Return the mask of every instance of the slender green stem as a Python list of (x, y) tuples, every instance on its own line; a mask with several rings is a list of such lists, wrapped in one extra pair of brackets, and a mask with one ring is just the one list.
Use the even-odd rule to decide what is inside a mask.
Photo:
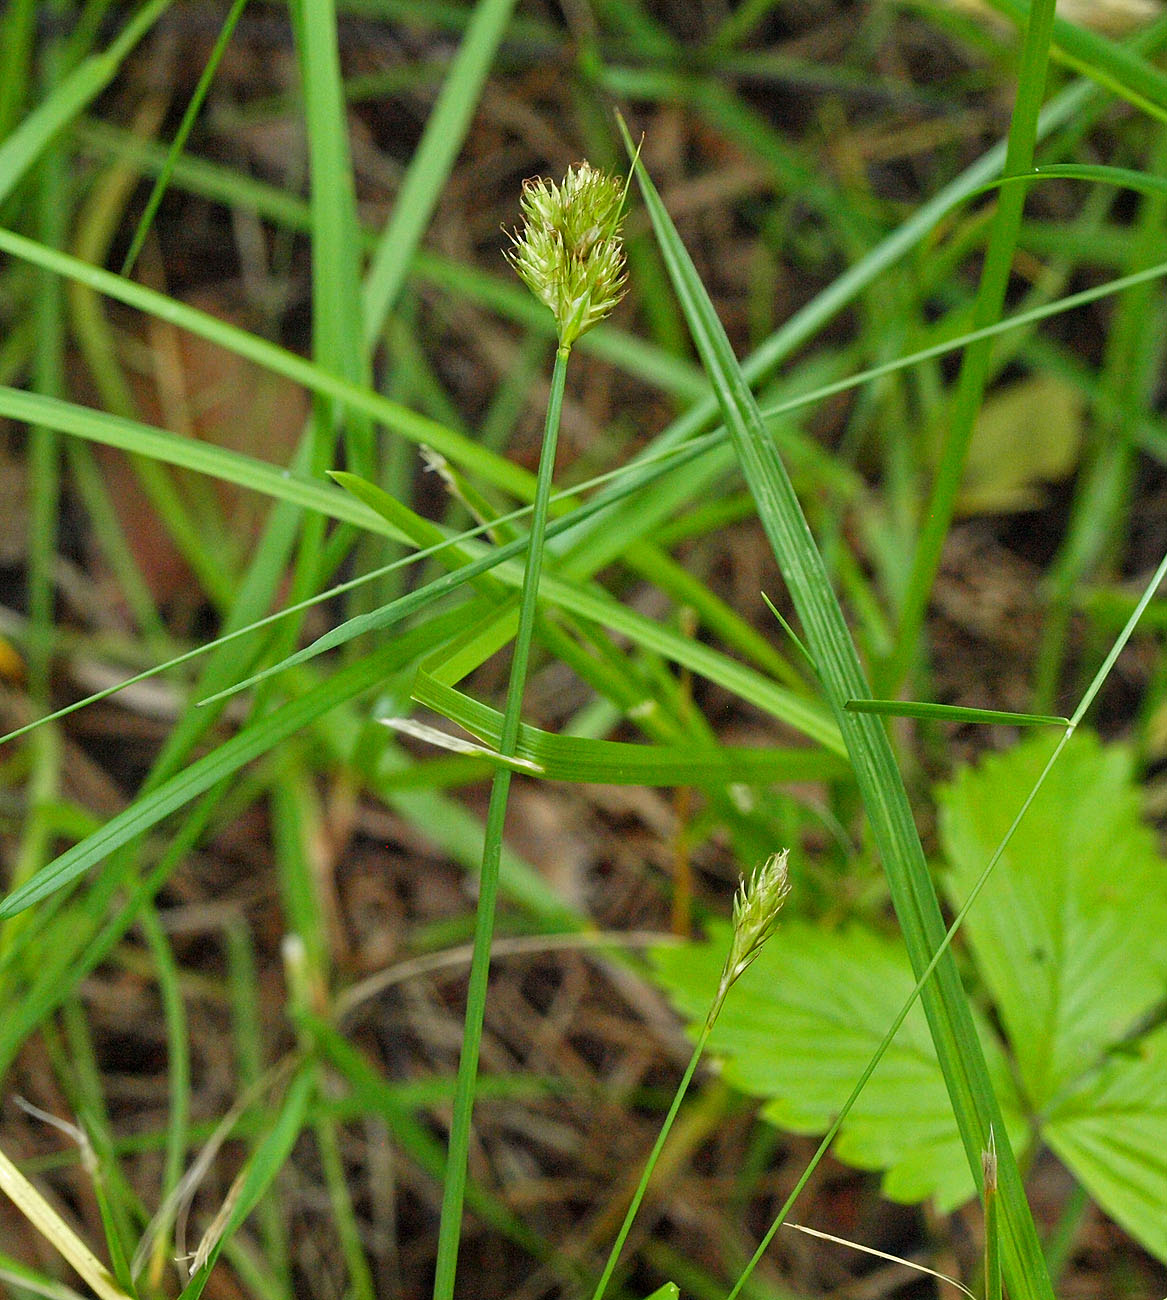
[(720, 990), (700, 1035), (648, 1158), (636, 1189), (631, 1200), (620, 1230), (613, 1244), (603, 1272), (596, 1286), (592, 1300), (601, 1300), (614, 1271), (636, 1215), (642, 1203), (653, 1172), (665, 1145), (723, 1002), (727, 989), (723, 986)]
[(183, 149), (200, 111), (209, 89), (247, 0), (233, 0), (232, 7), (222, 27), (194, 93), (187, 107), (162, 169), (156, 179), (142, 216), (135, 231), (130, 247), (123, 261), (120, 274), (125, 277), (129, 276), (148, 234), (173, 172), (175, 162)]
[[(501, 766), (494, 775), (485, 831), (476, 930), (469, 983), (462, 1050), (456, 1087), (447, 1174), (444, 1186), (434, 1286), (434, 1300), (452, 1300), (466, 1179), (471, 1117), (484, 1017), (502, 842), (512, 771)], [(516, 753), (523, 695), (533, 634), (537, 599), (569, 349), (561, 345), (556, 354), (533, 508), (529, 547), (499, 748), (501, 755), (512, 758)]]
[(985, 1290), (986, 1300), (1002, 1300), (1002, 1283), (998, 1217), (997, 1194), (995, 1186), (985, 1188)]
[[(182, 1175), (189, 1134), (191, 1085), (190, 1062), (190, 1040), (186, 1014), (179, 982), (179, 968), (171, 945), (154, 907), (148, 905), (141, 911), (140, 924), (154, 960), (166, 1027), (169, 1086), (169, 1111), (166, 1128), (166, 1144), (159, 1204), (175, 1207), (174, 1193)], [(148, 1277), (151, 1289), (161, 1286), (170, 1252), (173, 1207), (154, 1241), (149, 1257)]]

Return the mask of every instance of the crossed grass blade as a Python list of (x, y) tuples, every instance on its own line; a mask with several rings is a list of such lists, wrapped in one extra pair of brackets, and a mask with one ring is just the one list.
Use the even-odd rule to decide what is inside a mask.
[[(846, 700), (871, 698), (867, 682), (816, 545), (787, 474), (715, 310), (643, 165), (636, 163), (637, 178), (681, 306), (714, 389), (762, 523), (789, 588), (828, 701), (847, 746), (914, 969), (922, 973), (944, 938), (945, 928), (904, 787), (882, 724), (872, 715), (846, 711)], [(921, 996), (973, 1175), (981, 1173), (981, 1151), (991, 1130), (1004, 1134), (1004, 1126), (953, 957), (945, 952)], [(1004, 1272), (1010, 1293), (1019, 1300), (1052, 1300), (1053, 1292), (1015, 1158), (1004, 1140), (998, 1150)], [(625, 128), (625, 141), (631, 155), (632, 142)]]

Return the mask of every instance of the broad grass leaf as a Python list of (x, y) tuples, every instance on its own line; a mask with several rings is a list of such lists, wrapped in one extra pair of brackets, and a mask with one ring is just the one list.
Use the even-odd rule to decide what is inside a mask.
[[(1129, 751), (1079, 731), (1064, 751), (1018, 829), (966, 923), (966, 936), (1004, 1024), (1030, 1108), (1039, 1114), (1087, 1071), (1098, 1067), (1107, 1049), (1129, 1032), (1162, 1000), (1167, 982), (1167, 864), (1158, 856), (1150, 829), (1142, 821)], [(1033, 787), (1057, 741), (1041, 736), (962, 771), (940, 794), (941, 835), (950, 869), (945, 882), (953, 907), (962, 904), (1014, 817), (1022, 794)]]
[[(656, 786), (750, 784), (817, 779), (847, 773), (844, 760), (817, 748), (725, 747), (710, 745), (664, 745), (621, 742), (552, 733), (521, 723), (515, 756), (536, 764), (547, 780)], [(420, 670), (412, 691), (413, 698), (465, 729), (494, 750), (498, 747), (502, 731), (502, 714)], [(446, 744), (463, 744), (458, 737), (446, 737)], [(426, 738), (441, 743), (440, 735)]]
[[(835, 932), (802, 920), (784, 924), (731, 992), (712, 1035), (710, 1050), (724, 1059), (724, 1077), (742, 1091), (765, 1099), (763, 1115), (777, 1126), (798, 1133), (817, 1134), (826, 1130), (915, 984), (901, 945), (859, 925)], [(953, 1208), (974, 1196), (974, 1186), (925, 1017), (916, 1004), (842, 1128), (834, 1150), (840, 1158), (857, 1167), (884, 1171), (883, 1192), (891, 1199), (912, 1203), (932, 1196), (943, 1210)], [(682, 1012), (699, 1025), (708, 1010), (728, 943), (729, 927), (718, 924), (709, 943), (661, 948), (652, 954), (658, 976)], [(1002, 1050), (982, 1020), (976, 1025), (1012, 1141), (1023, 1149), (1027, 1133)]]

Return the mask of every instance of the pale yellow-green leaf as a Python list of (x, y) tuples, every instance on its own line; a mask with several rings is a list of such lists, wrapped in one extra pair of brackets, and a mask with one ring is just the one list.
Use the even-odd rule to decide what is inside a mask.
[(1041, 507), (1045, 498), (1044, 485), (1066, 479), (1077, 464), (1082, 437), (1085, 401), (1077, 388), (1053, 376), (1037, 375), (1008, 386), (987, 399), (975, 425), (958, 506), (962, 514), (1009, 513)]

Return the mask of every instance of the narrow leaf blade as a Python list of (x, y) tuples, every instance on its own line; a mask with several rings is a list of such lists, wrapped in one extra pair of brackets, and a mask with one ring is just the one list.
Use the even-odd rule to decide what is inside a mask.
[[(945, 926), (902, 782), (885, 731), (873, 716), (846, 712), (845, 700), (871, 696), (858, 657), (813, 538), (784, 467), (708, 295), (643, 165), (637, 162), (636, 173), (662, 253), (700, 355), (712, 383), (760, 516), (789, 588), (823, 687), (849, 752), (914, 970), (922, 973), (944, 940)], [(971, 1171), (980, 1172), (980, 1153), (991, 1129), (1000, 1135), (999, 1170), (1006, 1267), (1010, 1293), (1018, 1300), (1053, 1300), (1052, 1286), (1015, 1158), (1005, 1137), (1006, 1127), (952, 953), (945, 952), (921, 995)]]

